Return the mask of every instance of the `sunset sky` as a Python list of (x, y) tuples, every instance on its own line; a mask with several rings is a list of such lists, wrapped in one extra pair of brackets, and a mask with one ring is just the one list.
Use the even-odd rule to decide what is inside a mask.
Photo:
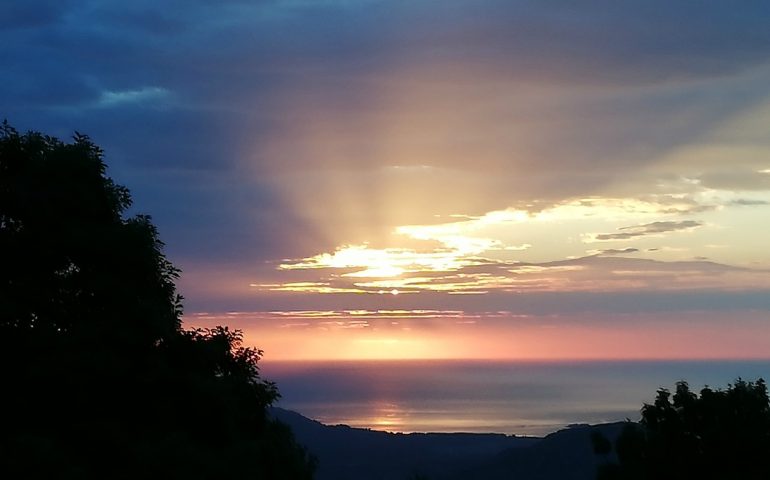
[(4, 5), (0, 14), (0, 115), (20, 130), (32, 129), (65, 138), (82, 131), (104, 148), (110, 175), (133, 191), (133, 213), (150, 213), (158, 226), (170, 259), (184, 271), (178, 284), (185, 298), (187, 326), (226, 324), (245, 330), (247, 341), (265, 350), (266, 360), (443, 358), (546, 359), (569, 358), (769, 358), (770, 348), (770, 3), (763, 1), (537, 1), (375, 0), (171, 1), (31, 0)]

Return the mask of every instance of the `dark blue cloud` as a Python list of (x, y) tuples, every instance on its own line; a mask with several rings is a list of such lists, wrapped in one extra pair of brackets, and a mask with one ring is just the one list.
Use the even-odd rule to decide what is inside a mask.
[(20, 30), (46, 28), (60, 21), (65, 12), (75, 7), (77, 1), (64, 0), (60, 1), (56, 0), (30, 0), (22, 2), (8, 2), (3, 5), (3, 13), (0, 17), (0, 29), (5, 30)]

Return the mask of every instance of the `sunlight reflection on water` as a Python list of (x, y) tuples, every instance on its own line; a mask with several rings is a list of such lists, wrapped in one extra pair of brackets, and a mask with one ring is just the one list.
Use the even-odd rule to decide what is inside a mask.
[(573, 423), (598, 423), (638, 418), (642, 403), (651, 401), (659, 387), (673, 388), (675, 382), (685, 378), (696, 391), (706, 385), (722, 387), (739, 377), (752, 380), (770, 373), (770, 361), (580, 362), (500, 362), (457, 361), (278, 362), (265, 362), (262, 369), (265, 377), (277, 382), (283, 397), (277, 406), (293, 410), (327, 424), (344, 424), (357, 427), (398, 432), (446, 432), (450, 431), (491, 432), (525, 435), (543, 435)]

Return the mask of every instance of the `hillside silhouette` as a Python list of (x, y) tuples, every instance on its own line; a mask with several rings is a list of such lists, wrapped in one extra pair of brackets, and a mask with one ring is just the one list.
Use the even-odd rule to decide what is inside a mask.
[(298, 439), (320, 458), (316, 480), (355, 480), (368, 479), (391, 480), (421, 479), (438, 480), (501, 480), (505, 479), (530, 480), (595, 480), (597, 468), (607, 458), (595, 456), (592, 451), (591, 434), (598, 433), (614, 441), (623, 426), (623, 422), (596, 426), (578, 425), (555, 432), (543, 438), (514, 436), (499, 434), (449, 433), (391, 433), (339, 425), (325, 425), (296, 413), (278, 408), (272, 408), (270, 413), (290, 426)]
[(79, 133), (70, 144), (35, 132), (20, 134), (5, 121), (0, 129), (0, 370), (3, 380), (0, 408), (0, 478), (68, 478), (311, 479), (316, 462), (295, 441), (289, 429), (268, 417), (265, 410), (280, 396), (275, 385), (259, 377), (260, 351), (241, 345), (241, 333), (224, 328), (186, 330), (181, 327), (182, 301), (174, 286), (180, 272), (163, 255), (163, 245), (149, 216), (125, 216), (132, 201), (128, 190), (108, 177), (101, 149)]

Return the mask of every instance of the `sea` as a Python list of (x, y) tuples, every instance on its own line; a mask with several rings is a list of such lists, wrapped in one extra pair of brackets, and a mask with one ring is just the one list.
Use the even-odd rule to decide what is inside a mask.
[(715, 389), (725, 387), (739, 378), (750, 380), (770, 377), (770, 360), (646, 361), (553, 361), (395, 360), (391, 361), (262, 362), (262, 377), (277, 383), (281, 396), (276, 405), (330, 425), (344, 424), (354, 427), (395, 432), (488, 432), (532, 436), (543, 436), (573, 424), (592, 424), (639, 419), (642, 405), (653, 401), (659, 388), (674, 389), (677, 381), (687, 381), (693, 391), (698, 391), (705, 386)]

